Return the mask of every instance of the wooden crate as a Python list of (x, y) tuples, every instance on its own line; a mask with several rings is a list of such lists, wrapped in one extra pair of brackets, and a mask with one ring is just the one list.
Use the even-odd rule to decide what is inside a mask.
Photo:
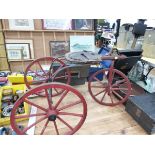
[(7, 58), (0, 58), (0, 71), (7, 70), (9, 70), (8, 61), (7, 63)]
[(5, 45), (4, 47), (4, 45), (0, 45), (0, 57), (6, 57)]
[(152, 134), (155, 133), (155, 93), (151, 94), (146, 94), (130, 97), (129, 98), (126, 104), (125, 110), (142, 126), (147, 132), (148, 134)]

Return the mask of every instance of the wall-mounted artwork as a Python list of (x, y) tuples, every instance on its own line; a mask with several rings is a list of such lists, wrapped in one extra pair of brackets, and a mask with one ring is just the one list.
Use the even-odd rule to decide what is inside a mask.
[(50, 42), (51, 56), (54, 57), (64, 57), (66, 53), (70, 52), (69, 51), (69, 42), (61, 41), (52, 41)]
[(70, 30), (72, 27), (72, 20), (70, 19), (44, 19), (42, 20), (43, 22), (43, 29), (51, 29), (66, 30)]
[[(23, 55), (21, 55), (21, 59), (27, 60), (30, 59), (34, 59), (34, 51), (33, 44), (33, 40), (22, 40), (10, 39), (6, 39), (5, 41), (6, 45), (6, 49), (10, 50), (10, 48), (13, 52), (14, 49), (22, 50), (22, 46), (24, 48)], [(18, 57), (17, 57), (18, 59), (17, 60), (20, 58)], [(16, 58), (12, 59), (13, 60)]]
[(30, 51), (30, 45), (27, 43), (19, 43), (21, 44), (17, 43), (7, 43), (6, 45), (7, 55), (9, 60), (24, 60), (22, 59), (26, 60), (31, 58)]
[(70, 36), (70, 52), (76, 52), (86, 50), (86, 51), (90, 51), (94, 52), (95, 48), (95, 43), (94, 36)]
[(9, 29), (14, 30), (34, 30), (34, 23), (33, 19), (9, 19)]
[(93, 30), (93, 25), (94, 23), (92, 19), (73, 19), (72, 22), (72, 26), (74, 30)]

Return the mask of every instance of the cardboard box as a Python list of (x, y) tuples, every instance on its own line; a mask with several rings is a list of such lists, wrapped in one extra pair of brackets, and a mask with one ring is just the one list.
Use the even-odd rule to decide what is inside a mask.
[[(1, 101), (2, 97), (2, 93), (3, 89), (8, 89), (12, 88), (13, 90), (14, 95), (16, 91), (19, 90), (24, 90), (24, 93), (26, 91), (26, 87), (25, 84), (19, 84), (21, 85), (6, 86), (0, 88), (0, 111), (1, 109), (2, 102)], [(6, 125), (10, 124), (10, 117), (6, 117), (2, 118), (1, 115), (1, 110), (0, 113), (0, 126)], [(28, 104), (24, 102), (24, 107), (25, 113), (19, 115), (25, 115), (29, 114), (29, 109)], [(27, 119), (29, 118), (25, 118), (23, 119), (19, 119), (16, 121), (22, 121)]]

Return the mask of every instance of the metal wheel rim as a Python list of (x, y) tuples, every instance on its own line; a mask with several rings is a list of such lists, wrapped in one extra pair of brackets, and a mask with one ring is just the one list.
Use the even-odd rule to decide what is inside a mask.
[[(79, 122), (73, 129), (73, 130), (66, 133), (64, 133), (69, 135), (73, 134), (79, 130), (83, 124), (86, 118), (87, 114), (87, 106), (86, 102), (84, 98), (79, 91), (78, 91), (72, 87), (68, 85), (59, 83), (51, 83), (49, 84), (44, 84), (30, 90), (19, 99), (17, 101), (14, 106), (12, 110), (10, 119), (11, 125), (13, 129), (17, 134), (22, 135), (23, 135), (22, 130), (21, 132), (18, 128), (18, 125), (16, 123), (16, 111), (18, 107), (23, 101), (26, 98), (30, 95), (35, 91), (38, 91), (40, 89), (59, 88), (62, 88), (68, 91), (70, 91), (76, 95), (80, 99), (80, 103), (77, 103), (80, 104), (81, 104), (83, 109), (81, 116), (82, 114), (81, 118)], [(75, 104), (78, 104), (76, 103), (75, 101)], [(62, 111), (61, 109), (60, 111)]]
[[(40, 58), (35, 60), (28, 65), (25, 71), (24, 76), (24, 80), (26, 85), (28, 89), (31, 89), (31, 86), (28, 81), (26, 77), (28, 72), (33, 65), (40, 61), (49, 61), (53, 62), (54, 60), (58, 62), (64, 66), (65, 67), (66, 66), (64, 62), (58, 59), (56, 59), (52, 57), (42, 57), (44, 58)], [(67, 72), (68, 76), (66, 84), (70, 84), (71, 79), (71, 75), (69, 69), (67, 69)], [(55, 96), (62, 94), (61, 93), (63, 92), (56, 92), (56, 93), (52, 95)], [(46, 95), (39, 93), (35, 94), (43, 97)]]
[(117, 73), (119, 75), (124, 79), (125, 79), (127, 87), (127, 94), (126, 92), (125, 97), (122, 97), (124, 98), (120, 100), (116, 103), (107, 103), (103, 101), (105, 100), (102, 100), (102, 103), (96, 96), (95, 98), (96, 93), (94, 96), (94, 92), (92, 90), (92, 83), (94, 82), (92, 82), (94, 78), (95, 77), (99, 74), (104, 73), (107, 71), (111, 70), (109, 69), (104, 69), (100, 70), (95, 73), (91, 76), (89, 81), (88, 84), (88, 89), (91, 96), (96, 102), (102, 105), (109, 106), (115, 106), (123, 103), (127, 100), (131, 93), (131, 86), (130, 82), (126, 76), (127, 75), (125, 75), (121, 72), (119, 70), (113, 69), (112, 71), (113, 73)]

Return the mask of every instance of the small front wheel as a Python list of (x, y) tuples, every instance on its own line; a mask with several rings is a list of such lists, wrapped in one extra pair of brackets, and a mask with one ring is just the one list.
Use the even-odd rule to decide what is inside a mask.
[[(128, 98), (131, 93), (131, 86), (130, 82), (127, 77), (127, 76), (118, 70), (114, 69), (110, 70), (111, 69), (103, 69), (98, 71), (91, 76), (89, 81), (88, 84), (88, 89), (90, 94), (94, 100), (98, 103), (102, 105), (111, 106), (115, 106), (124, 103)], [(110, 79), (109, 75), (111, 75), (112, 80), (108, 80)], [(120, 95), (120, 91), (122, 94), (124, 95)], [(108, 73), (112, 72), (111, 73), (111, 74)]]

